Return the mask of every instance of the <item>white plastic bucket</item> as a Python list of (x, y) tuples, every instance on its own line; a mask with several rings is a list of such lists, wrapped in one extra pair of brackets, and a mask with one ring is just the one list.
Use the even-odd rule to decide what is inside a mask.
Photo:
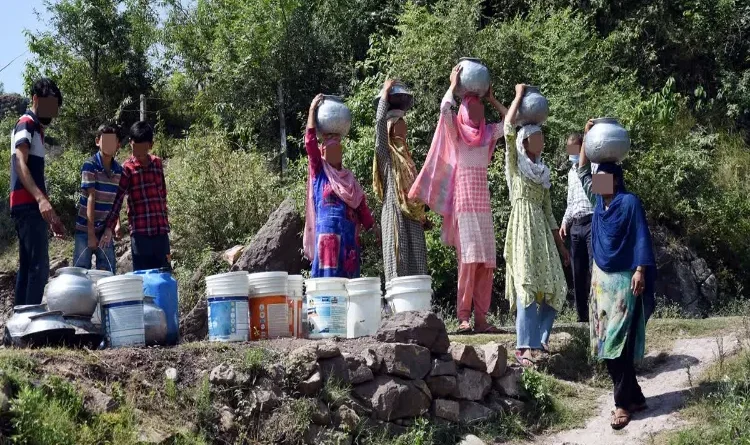
[(208, 307), (208, 319), (209, 341), (230, 342), (240, 342), (249, 340), (249, 284), (247, 278), (247, 272), (233, 272), (206, 277), (206, 288)]
[(427, 275), (416, 275), (414, 276), (408, 276), (395, 278), (390, 281), (386, 286), (387, 291), (427, 290), (431, 290), (432, 282), (431, 276)]
[(306, 292), (308, 323), (308, 339), (320, 339), (336, 337), (344, 338), (347, 334), (347, 317), (348, 295), (346, 288), (347, 279), (341, 278), (314, 278), (306, 281)]
[[(100, 280), (104, 278), (108, 278), (113, 276), (112, 272), (103, 270), (91, 269), (86, 272), (87, 277), (95, 284)], [(97, 306), (93, 315), (92, 316), (92, 323), (96, 325), (101, 325), (102, 317), (101, 305), (98, 300)], [(98, 294), (98, 287), (97, 292)]]
[(392, 313), (397, 313), (409, 311), (428, 311), (432, 310), (431, 302), (432, 292), (429, 290), (409, 290), (403, 291), (391, 290), (391, 292), (386, 295), (386, 299), (391, 309)]
[(347, 281), (346, 288), (349, 293), (356, 292), (376, 292), (382, 293), (381, 282), (380, 277), (362, 277), (364, 278), (351, 279)]
[(366, 291), (348, 292), (349, 304), (347, 315), (347, 338), (357, 338), (367, 336), (374, 336), (379, 328), (381, 320), (381, 312), (382, 294), (380, 290), (374, 291)]
[(144, 298), (142, 277), (135, 275), (124, 275), (98, 279), (96, 285), (98, 289), (105, 335), (109, 346), (113, 348), (145, 345), (145, 336), (143, 302)]
[(289, 337), (293, 334), (290, 329), (288, 305), (288, 272), (265, 272), (249, 274), (247, 279), (250, 287), (250, 312), (251, 316), (250, 331), (251, 340), (256, 340)]

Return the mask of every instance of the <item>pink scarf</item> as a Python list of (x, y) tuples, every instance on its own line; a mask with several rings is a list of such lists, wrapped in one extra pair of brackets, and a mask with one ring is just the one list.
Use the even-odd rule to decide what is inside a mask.
[[(364, 191), (356, 179), (352, 171), (344, 168), (337, 170), (321, 158), (324, 173), (328, 179), (331, 189), (345, 204), (354, 209), (358, 208), (362, 202), (365, 196)], [(315, 173), (310, 166), (308, 172), (307, 195), (305, 213), (305, 227), (303, 235), (303, 245), (305, 256), (312, 261), (314, 257), (315, 249), (315, 240), (316, 212), (315, 203), (313, 197), (313, 180)]]
[(479, 103), (481, 106), (481, 101), (476, 95), (465, 95), (462, 99), (459, 109), (459, 113), (455, 120), (458, 134), (462, 141), (467, 145), (471, 147), (477, 147), (487, 145), (492, 132), (488, 131), (485, 121), (484, 114), (478, 122), (472, 121), (469, 116), (469, 106)]

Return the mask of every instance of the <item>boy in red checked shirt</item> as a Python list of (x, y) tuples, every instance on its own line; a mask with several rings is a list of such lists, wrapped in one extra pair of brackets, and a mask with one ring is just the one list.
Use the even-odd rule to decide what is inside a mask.
[(101, 239), (100, 246), (105, 247), (111, 245), (114, 227), (115, 228), (125, 195), (128, 195), (128, 219), (130, 228), (133, 271), (141, 270), (170, 268), (170, 251), (166, 185), (162, 161), (159, 157), (149, 154), (153, 144), (153, 129), (146, 121), (139, 121), (130, 128), (130, 145), (132, 149), (132, 155), (122, 166), (123, 171), (113, 206), (106, 221), (106, 229)]

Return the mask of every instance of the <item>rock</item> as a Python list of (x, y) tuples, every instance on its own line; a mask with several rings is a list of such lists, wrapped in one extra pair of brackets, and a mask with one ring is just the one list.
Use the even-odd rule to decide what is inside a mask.
[(316, 355), (318, 359), (328, 359), (338, 357), (342, 355), (339, 347), (333, 343), (327, 343), (321, 343), (317, 345)]
[(210, 383), (216, 385), (225, 386), (229, 386), (235, 383), (236, 378), (236, 374), (232, 365), (222, 364), (212, 369), (209, 378)]
[(470, 401), (460, 401), (460, 422), (467, 424), (489, 420), (495, 415), (494, 411), (478, 403)]
[(316, 395), (324, 386), (324, 382), (321, 373), (317, 371), (307, 379), (302, 382), (298, 385), (298, 389), (300, 393), (308, 397)]
[(348, 367), (344, 358), (339, 355), (338, 357), (326, 359), (322, 359), (318, 361), (320, 368), (322, 377), (324, 382), (332, 378), (338, 382), (344, 384), (349, 384), (351, 381)]
[(687, 313), (694, 316), (704, 315), (717, 300), (718, 294), (716, 277), (707, 264), (705, 260), (699, 257), (695, 251), (680, 241), (665, 228), (654, 224), (650, 225), (657, 266), (657, 275), (655, 289), (656, 294), (665, 296), (668, 301), (675, 302)]
[(140, 425), (138, 428), (138, 443), (143, 444), (160, 444), (167, 443), (173, 436), (173, 434), (155, 428), (155, 427), (148, 425)]
[(456, 401), (444, 399), (435, 399), (432, 408), (432, 413), (435, 417), (447, 420), (454, 423), (458, 423), (460, 420), (460, 404)]
[(427, 412), (431, 405), (431, 394), (425, 383), (420, 380), (407, 380), (396, 377), (378, 376), (373, 381), (354, 387), (354, 394), (364, 402), (366, 406), (373, 409), (376, 418), (386, 421), (392, 421), (397, 419), (421, 416)]
[(361, 402), (354, 398), (348, 397), (342, 404), (342, 406), (345, 406), (351, 409), (361, 418), (367, 417), (371, 417), (372, 409), (367, 407)]
[(392, 343), (384, 343), (378, 349), (378, 356), (383, 360), (383, 367), (386, 373), (414, 380), (423, 378), (430, 372), (431, 366), (431, 359), (430, 352), (427, 348), (414, 344)]
[(458, 444), (461, 445), (486, 445), (486, 443), (476, 436), (472, 435), (468, 435)]
[(187, 342), (200, 341), (206, 338), (208, 334), (207, 307), (207, 302), (205, 298), (200, 298), (192, 310), (185, 316), (179, 322), (180, 337), (183, 342)]
[(317, 345), (307, 345), (294, 350), (288, 355), (285, 362), (285, 366), (288, 375), (304, 380), (313, 374), (317, 368), (318, 350)]
[(281, 386), (284, 384), (284, 380), (286, 375), (286, 372), (282, 364), (276, 363), (266, 367), (266, 371), (268, 376), (276, 385)]
[(237, 261), (244, 250), (244, 246), (240, 245), (237, 245), (229, 249), (228, 249), (222, 253), (222, 260), (229, 264), (229, 266), (233, 266)]
[(93, 415), (100, 415), (114, 411), (119, 407), (119, 403), (117, 402), (111, 397), (99, 390), (91, 386), (85, 387), (84, 407), (86, 411)]
[(374, 379), (374, 373), (367, 365), (364, 359), (354, 356), (347, 356), (345, 358), (349, 370), (350, 380), (352, 385), (358, 385), (370, 381)]
[(376, 351), (372, 349), (367, 349), (361, 353), (366, 365), (374, 372), (378, 372), (382, 366), (382, 362), (377, 355)]
[(452, 356), (455, 362), (462, 366), (484, 372), (486, 369), (486, 365), (484, 361), (483, 353), (472, 346), (459, 343), (452, 343), (449, 349), (449, 352)]
[(484, 361), (486, 365), (486, 371), (491, 377), (496, 378), (503, 376), (505, 374), (507, 367), (507, 351), (505, 347), (497, 343), (493, 342), (485, 345), (481, 347), (484, 357)]
[(307, 265), (302, 254), (302, 233), (304, 229), (304, 221), (296, 206), (293, 198), (287, 198), (269, 217), (267, 222), (256, 234), (245, 248), (237, 262), (232, 267), (232, 271), (245, 270), (249, 272), (276, 271), (285, 271), (291, 274), (299, 274)]
[(173, 381), (177, 381), (178, 375), (176, 368), (174, 368), (170, 367), (165, 370), (165, 378), (168, 380)]
[(447, 360), (443, 360), (439, 358), (434, 358), (432, 361), (432, 368), (429, 376), (457, 376), (457, 368), (455, 363), (451, 357)]
[(509, 397), (518, 398), (522, 397), (524, 393), (521, 382), (521, 377), (523, 372), (522, 368), (513, 366), (508, 368), (504, 376), (494, 380), (494, 388), (502, 394)]
[(275, 409), (280, 406), (282, 394), (280, 392), (277, 387), (271, 387), (267, 389), (254, 389), (249, 395), (249, 402), (250, 410), (253, 414), (258, 412), (267, 414), (271, 413)]
[(204, 280), (209, 270), (212, 274), (218, 268), (223, 268), (221, 253), (217, 252), (209, 252), (205, 259), (198, 266), (191, 277), (188, 283), (190, 288), (197, 289), (201, 289), (205, 287)]
[(426, 383), (433, 397), (447, 397), (453, 395), (457, 389), (457, 378), (453, 376), (437, 376), (435, 377), (427, 377)]
[(484, 372), (466, 368), (459, 370), (457, 380), (457, 388), (453, 395), (455, 398), (472, 401), (482, 400), (489, 392), (492, 386), (492, 380), (490, 376)]
[(501, 411), (512, 414), (521, 414), (525, 409), (525, 405), (522, 401), (508, 397), (503, 396), (499, 395), (491, 395), (487, 402), (487, 406), (494, 410), (498, 412)]
[(450, 343), (447, 331), (443, 322), (432, 312), (411, 312), (397, 313), (383, 321), (376, 335), (378, 341), (389, 343), (401, 343), (416, 344), (424, 347), (437, 354), (447, 353)]
[(327, 426), (331, 424), (332, 420), (331, 413), (329, 408), (326, 404), (319, 400), (316, 400), (313, 404), (313, 408), (311, 414), (311, 419), (314, 424), (323, 426)]
[(116, 270), (118, 275), (128, 273), (133, 271), (132, 262), (132, 251), (129, 247), (123, 254), (117, 257), (117, 263)]
[(233, 410), (227, 406), (222, 406), (219, 411), (220, 419), (220, 430), (225, 433), (233, 430), (235, 422), (235, 416)]
[(360, 422), (360, 416), (352, 409), (343, 405), (339, 407), (335, 416), (336, 423), (342, 430), (350, 432), (356, 430)]

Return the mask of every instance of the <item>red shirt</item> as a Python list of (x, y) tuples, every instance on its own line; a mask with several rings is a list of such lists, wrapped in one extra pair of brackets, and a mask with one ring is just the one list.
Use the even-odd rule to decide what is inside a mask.
[(159, 157), (149, 155), (150, 162), (146, 167), (132, 156), (121, 166), (123, 170), (112, 209), (107, 219), (107, 227), (113, 229), (116, 225), (125, 195), (128, 195), (128, 217), (131, 235), (144, 235), (151, 236), (168, 234), (170, 230), (168, 219), (166, 184), (162, 161)]

